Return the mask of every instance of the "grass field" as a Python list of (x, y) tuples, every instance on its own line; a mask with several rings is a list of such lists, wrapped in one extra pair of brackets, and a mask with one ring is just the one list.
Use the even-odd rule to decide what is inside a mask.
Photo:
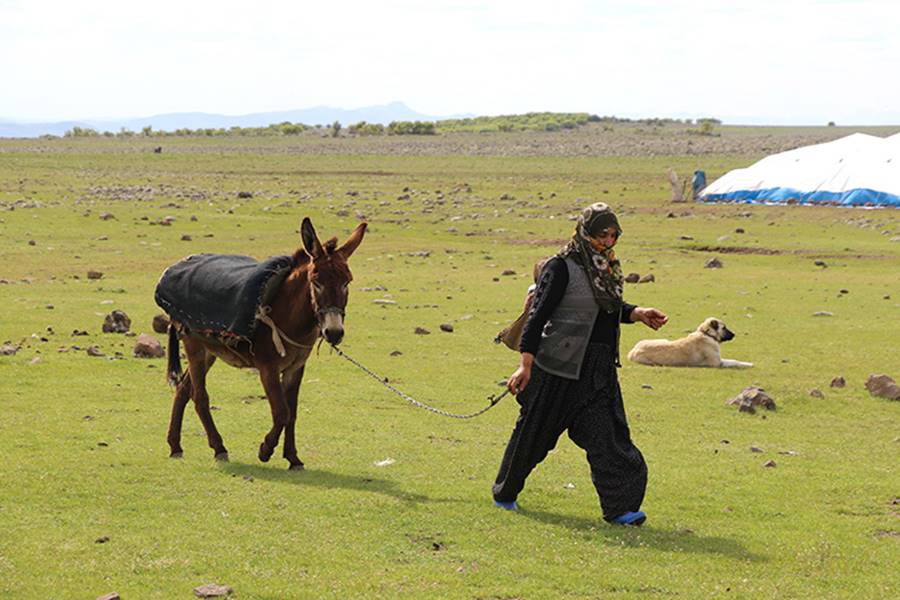
[[(295, 147), (279, 139), (166, 139), (163, 154), (154, 154), (155, 139), (0, 141), (0, 343), (22, 344), (15, 356), (0, 356), (0, 598), (92, 598), (115, 590), (124, 598), (190, 598), (195, 586), (216, 582), (231, 586), (237, 598), (605, 598), (610, 597), (887, 598), (900, 596), (897, 558), (900, 553), (900, 403), (870, 396), (862, 385), (870, 373), (886, 373), (900, 380), (900, 211), (670, 203), (665, 170), (705, 169), (710, 178), (756, 160), (767, 129), (743, 152), (738, 144), (753, 132), (723, 130), (725, 153), (649, 155), (640, 150), (583, 157), (587, 134), (466, 137), (418, 141), (372, 141), (312, 140)], [(279, 452), (265, 465), (255, 452), (271, 422), (256, 374), (217, 364), (210, 373), (210, 396), (232, 462), (216, 464), (195, 414), (186, 414), (183, 461), (169, 460), (165, 437), (171, 401), (163, 360), (133, 358), (133, 338), (100, 332), (104, 315), (116, 307), (132, 317), (134, 332), (150, 332), (155, 282), (165, 267), (190, 253), (286, 254), (299, 245), (299, 220), (310, 215), (321, 237), (345, 237), (362, 217), (371, 229), (351, 262), (354, 274), (343, 349), (415, 398), (453, 412), (477, 411), (516, 365), (517, 355), (491, 342), (495, 332), (518, 315), (534, 261), (555, 252), (570, 234), (577, 209), (595, 199), (613, 204), (625, 231), (618, 248), (625, 272), (654, 273), (656, 282), (627, 287), (627, 300), (667, 311), (671, 321), (658, 335), (680, 337), (709, 315), (723, 319), (738, 336), (722, 348), (724, 356), (756, 363), (751, 371), (650, 368), (625, 363), (619, 372), (633, 437), (650, 464), (646, 527), (631, 530), (604, 525), (583, 454), (566, 437), (530, 477), (515, 515), (491, 507), (490, 488), (518, 408), (510, 398), (472, 422), (445, 419), (410, 406), (324, 348), (310, 361), (300, 395), (297, 445), (308, 470), (288, 473)], [(775, 413), (744, 415), (725, 402), (750, 384), (764, 387), (778, 404)], [(658, 336), (639, 324), (623, 327), (623, 355), (638, 340)], [(502, 151), (505, 138), (530, 151)], [(835, 376), (846, 377), (846, 389), (828, 387)], [(90, 268), (105, 273), (98, 281), (85, 277)], [(715, 255), (723, 269), (702, 268)], [(636, 133), (623, 146), (650, 138)], [(824, 128), (795, 136), (831, 134)], [(92, 345), (105, 356), (87, 356)]]

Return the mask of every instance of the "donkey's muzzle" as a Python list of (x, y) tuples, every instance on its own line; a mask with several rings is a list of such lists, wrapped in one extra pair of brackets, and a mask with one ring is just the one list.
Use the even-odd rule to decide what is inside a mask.
[(344, 335), (343, 320), (343, 311), (339, 309), (326, 309), (320, 313), (320, 325), (322, 333), (328, 343), (335, 345), (339, 344), (342, 340)]

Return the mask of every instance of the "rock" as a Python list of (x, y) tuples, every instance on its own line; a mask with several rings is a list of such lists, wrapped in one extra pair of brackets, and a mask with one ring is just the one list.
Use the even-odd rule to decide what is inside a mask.
[(99, 215), (100, 220), (106, 220), (115, 219), (114, 215), (112, 213), (104, 212)]
[(248, 199), (253, 197), (253, 196), (252, 192), (244, 191), (240, 191), (237, 193), (237, 197), (243, 199)]
[(865, 383), (866, 389), (874, 396), (886, 398), (892, 400), (900, 400), (900, 388), (892, 377), (882, 374), (878, 375), (872, 374), (867, 379)]
[(569, 482), (563, 485), (564, 490), (565, 489), (576, 489), (575, 483)]
[(0, 356), (11, 356), (16, 354), (20, 347), (10, 344), (3, 344), (0, 348)]
[(628, 283), (637, 283), (640, 279), (640, 275), (637, 273), (630, 273), (625, 277), (624, 281)]
[(86, 349), (86, 353), (90, 356), (95, 357), (103, 357), (104, 355), (99, 349), (97, 346), (91, 346)]
[(439, 327), (441, 331), (448, 332), (453, 332), (454, 328), (452, 324), (446, 323), (442, 323)]
[(182, 240), (180, 241), (192, 241), (192, 236), (188, 234), (183, 234), (180, 239)]
[(821, 391), (817, 388), (813, 388), (808, 391), (809, 396), (820, 399), (824, 398), (824, 395), (822, 391)]
[(516, 275), (516, 271), (515, 271), (511, 269), (507, 269), (503, 271), (502, 270), (501, 276), (512, 276)]
[(101, 596), (98, 596), (96, 600), (120, 600), (120, 596), (117, 592), (113, 591), (108, 593)]
[(679, 238), (681, 240), (689, 241), (695, 239), (691, 236), (687, 235), (680, 235)]
[(101, 330), (105, 333), (124, 333), (130, 330), (131, 320), (122, 310), (114, 310), (106, 316)]
[(97, 280), (102, 278), (104, 274), (102, 272), (94, 270), (88, 270), (87, 274), (87, 278), (90, 280)]
[(36, 241), (34, 240), (29, 240), (28, 243), (28, 245), (32, 246), (36, 246)]
[(387, 305), (395, 305), (396, 301), (389, 299), (374, 299), (372, 304)]
[(735, 229), (735, 233), (737, 233), (741, 234), (745, 233), (745, 231), (744, 229), (739, 227)]
[(830, 387), (835, 388), (844, 388), (846, 385), (846, 381), (841, 375), (832, 379), (830, 383)]
[(763, 389), (753, 386), (745, 387), (738, 396), (728, 401), (728, 405), (737, 405), (740, 411), (755, 414), (756, 408), (760, 406), (768, 410), (775, 410), (776, 407), (773, 399), (767, 395)]
[(814, 317), (829, 317), (833, 316), (833, 313), (828, 311), (818, 311), (814, 313), (813, 314)]
[(849, 294), (849, 290), (847, 289), (843, 289), (839, 290), (839, 293), (843, 295), (844, 294)]
[(815, 262), (814, 260), (814, 265), (817, 266), (824, 268), (827, 268), (827, 264), (822, 260), (816, 260)]
[(711, 258), (704, 264), (704, 268), (723, 268), (723, 263), (717, 258)]
[(166, 354), (160, 343), (155, 337), (147, 334), (139, 334), (133, 350), (134, 356), (140, 358), (161, 358)]
[(166, 333), (170, 322), (168, 317), (163, 314), (158, 314), (153, 317), (152, 324), (152, 328), (154, 332), (161, 334)]
[(755, 446), (750, 446), (749, 450), (753, 453), (762, 453), (763, 451), (763, 449), (759, 447)]
[(422, 327), (417, 326), (414, 330), (414, 333), (420, 335), (425, 335), (430, 334), (430, 331)]
[(642, 276), (638, 282), (638, 283), (642, 283), (655, 282), (655, 276), (651, 273), (647, 273), (649, 274)]
[(233, 590), (230, 586), (217, 584), (207, 584), (202, 586), (196, 587), (193, 590), (194, 595), (199, 598), (210, 598), (226, 596), (232, 594)]
[(391, 458), (386, 458), (386, 459), (374, 462), (374, 465), (380, 467), (388, 466), (395, 463), (395, 459)]
[(402, 352), (398, 350), (395, 350), (390, 353), (390, 356), (394, 357), (399, 356), (400, 356), (403, 354)]
[(763, 466), (767, 468), (775, 468), (777, 465), (775, 461), (774, 460), (770, 460), (765, 463), (764, 464)]
[(102, 536), (96, 539), (95, 538), (95, 543), (100, 544), (106, 543), (110, 541), (110, 537), (108, 536)]
[(652, 385), (648, 384), (642, 384), (641, 387), (643, 389), (651, 390), (653, 389)]

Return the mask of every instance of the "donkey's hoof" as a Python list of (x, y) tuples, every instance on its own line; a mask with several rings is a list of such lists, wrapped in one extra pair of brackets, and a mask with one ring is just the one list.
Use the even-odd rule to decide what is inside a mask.
[(300, 462), (299, 463), (295, 463), (290, 465), (288, 469), (292, 471), (300, 471), (305, 469), (304, 463)]
[(264, 443), (260, 445), (260, 447), (258, 456), (261, 462), (268, 462), (271, 457), (272, 457), (274, 450), (268, 449)]
[(175, 459), (179, 459), (183, 458), (183, 451), (179, 451), (175, 452), (171, 452), (170, 454), (170, 458)]
[(221, 462), (229, 462), (229, 456), (227, 451), (225, 452), (221, 452), (215, 455), (215, 460)]

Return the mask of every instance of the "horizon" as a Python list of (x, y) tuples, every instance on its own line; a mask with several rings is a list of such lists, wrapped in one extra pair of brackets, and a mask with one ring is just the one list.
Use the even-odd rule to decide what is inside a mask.
[(900, 79), (891, 76), (900, 58), (900, 40), (892, 32), (900, 10), (887, 0), (803, 0), (787, 5), (772, 1), (725, 0), (714, 5), (686, 0), (639, 0), (623, 6), (560, 0), (547, 12), (545, 2), (501, 0), (488, 6), (473, 0), (437, 0), (426, 5), (396, 0), (375, 7), (362, 1), (338, 1), (322, 7), (263, 0), (250, 11), (239, 2), (200, 0), (185, 5), (171, 0), (160, 0), (151, 7), (99, 0), (73, 5), (55, 0), (0, 0), (0, 54), (17, 58), (4, 67), (5, 90), (0, 102), (0, 118), (8, 122), (27, 123), (129, 119), (176, 113), (199, 113), (234, 116), (318, 107), (371, 107), (399, 101), (426, 115), (471, 114), (489, 116), (535, 112), (583, 112), (627, 118), (717, 118), (730, 125), (817, 126), (833, 122), (858, 127), (900, 124)]

